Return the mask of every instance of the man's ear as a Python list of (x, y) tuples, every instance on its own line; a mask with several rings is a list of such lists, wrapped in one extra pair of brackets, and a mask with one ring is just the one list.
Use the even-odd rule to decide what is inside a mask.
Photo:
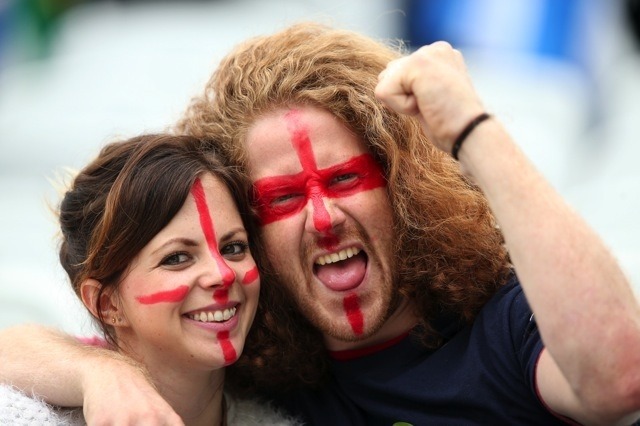
[(107, 290), (100, 292), (102, 285), (99, 281), (89, 278), (82, 282), (80, 289), (81, 298), (84, 304), (94, 317), (99, 319), (101, 314), (104, 321), (114, 326), (121, 325), (124, 320), (124, 316), (119, 308), (116, 291)]

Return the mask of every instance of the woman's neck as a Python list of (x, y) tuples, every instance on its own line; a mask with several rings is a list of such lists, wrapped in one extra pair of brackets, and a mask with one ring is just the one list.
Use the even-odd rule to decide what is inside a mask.
[(154, 371), (149, 373), (160, 394), (173, 408), (182, 419), (186, 426), (213, 425), (221, 425), (224, 412), (223, 406), (224, 402), (223, 392), (224, 378), (224, 369), (216, 370), (211, 372), (195, 371), (188, 375), (183, 372), (171, 372), (164, 369), (160, 372)]
[(187, 366), (178, 366), (162, 360), (140, 359), (142, 357), (132, 356), (145, 367), (152, 381), (159, 393), (182, 419), (186, 426), (213, 425), (221, 425), (224, 417), (224, 411), (223, 407), (224, 401), (223, 393), (224, 379), (224, 368), (211, 371), (206, 371)]

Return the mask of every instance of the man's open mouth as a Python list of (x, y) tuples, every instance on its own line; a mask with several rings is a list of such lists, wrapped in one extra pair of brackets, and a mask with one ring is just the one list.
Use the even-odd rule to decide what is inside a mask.
[(358, 286), (363, 281), (366, 271), (368, 258), (365, 252), (356, 247), (351, 247), (321, 256), (317, 259), (314, 265), (314, 273), (321, 282), (329, 289), (335, 291), (343, 291), (350, 290)]

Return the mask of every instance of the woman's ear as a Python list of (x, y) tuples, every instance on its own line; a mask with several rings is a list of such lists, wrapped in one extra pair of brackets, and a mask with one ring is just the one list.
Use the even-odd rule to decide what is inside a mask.
[(104, 321), (113, 326), (122, 325), (124, 315), (120, 312), (116, 292), (109, 289), (101, 292), (102, 284), (98, 281), (94, 279), (87, 279), (80, 285), (80, 292), (82, 300), (84, 304), (94, 317), (100, 319), (100, 313)]

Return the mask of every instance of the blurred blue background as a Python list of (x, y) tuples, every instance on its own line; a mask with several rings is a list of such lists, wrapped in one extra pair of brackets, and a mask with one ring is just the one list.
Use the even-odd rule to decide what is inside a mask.
[(64, 169), (80, 169), (106, 142), (144, 132), (159, 131), (176, 121), (192, 96), (199, 93), (217, 62), (234, 44), (250, 36), (271, 32), (299, 20), (318, 20), (384, 39), (404, 39), (411, 48), (444, 38), (462, 51), (488, 110), (498, 115), (521, 146), (548, 179), (602, 236), (640, 291), (640, 170), (636, 164), (640, 155), (637, 126), (640, 118), (640, 35), (639, 0), (409, 0), (249, 0), (149, 1), (0, 0), (0, 295), (0, 328), (27, 321), (41, 322), (80, 334), (93, 333), (90, 319), (73, 294), (56, 257), (56, 221), (50, 209), (59, 200), (55, 183)]

